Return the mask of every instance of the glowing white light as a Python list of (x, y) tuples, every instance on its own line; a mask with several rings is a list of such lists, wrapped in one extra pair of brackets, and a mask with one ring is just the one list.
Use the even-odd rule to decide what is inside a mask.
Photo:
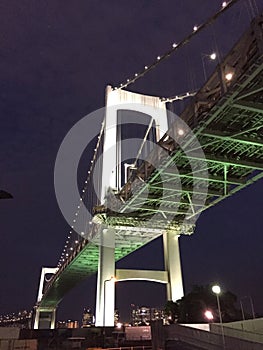
[(122, 323), (118, 322), (116, 325), (116, 326), (119, 330), (122, 326)]
[(76, 212), (75, 215), (76, 216), (79, 214)]
[(131, 80), (127, 79), (127, 83), (128, 82)]
[(146, 71), (148, 68), (148, 66), (143, 67), (145, 68)]
[(159, 56), (158, 55), (157, 60), (160, 60), (162, 58)]
[(221, 290), (220, 286), (216, 285), (212, 286), (212, 289), (213, 293), (218, 294), (222, 293), (221, 292)]
[(138, 73), (135, 73), (135, 77), (139, 76), (138, 75)]
[(83, 189), (82, 192), (85, 193), (85, 189)]
[(216, 57), (216, 53), (212, 53), (210, 56), (211, 61), (212, 60), (215, 60), (217, 56)]
[(184, 135), (184, 130), (182, 129), (180, 129), (179, 128), (178, 133), (180, 136)]
[(92, 223), (92, 221), (89, 221), (90, 226)]
[(80, 209), (80, 205), (78, 205), (77, 208)]
[(86, 180), (85, 183), (86, 184), (89, 182)]
[(205, 316), (208, 320), (212, 320), (214, 317), (213, 318), (213, 314), (210, 310), (206, 310), (204, 314)]
[(75, 223), (76, 221), (74, 218), (73, 222)]
[(70, 250), (72, 251), (73, 249), (71, 246)]
[(81, 231), (81, 235), (84, 235), (86, 233), (82, 232)]
[(231, 73), (227, 73), (225, 76), (226, 80), (228, 81), (232, 80), (233, 76), (233, 73), (229, 72)]
[(177, 45), (178, 44), (174, 43), (172, 45), (173, 48), (177, 47)]
[(195, 25), (193, 28), (194, 31), (197, 31), (198, 27)]
[(222, 6), (223, 8), (227, 6), (227, 2), (225, 0), (222, 4)]
[(78, 244), (79, 243), (78, 240), (75, 240), (75, 244)]

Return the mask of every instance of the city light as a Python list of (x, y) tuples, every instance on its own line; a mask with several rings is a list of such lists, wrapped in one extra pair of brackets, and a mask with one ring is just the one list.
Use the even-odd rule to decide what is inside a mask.
[(214, 316), (213, 318), (213, 314), (210, 310), (206, 310), (204, 314), (206, 318), (210, 321), (213, 320)]

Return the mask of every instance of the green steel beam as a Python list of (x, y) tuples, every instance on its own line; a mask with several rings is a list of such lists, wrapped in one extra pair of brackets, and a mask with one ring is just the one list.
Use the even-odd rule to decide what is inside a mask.
[(240, 109), (257, 113), (263, 113), (263, 104), (258, 102), (251, 102), (243, 100), (238, 100), (238, 102), (234, 102), (233, 105), (235, 107)]
[(218, 139), (224, 141), (230, 141), (244, 144), (248, 146), (252, 145), (255, 146), (262, 147), (263, 145), (263, 141), (261, 142), (260, 140), (249, 138), (251, 137), (242, 137), (238, 136), (238, 138), (234, 135), (216, 130), (217, 131), (207, 129), (203, 133), (202, 131), (202, 136), (210, 137)]

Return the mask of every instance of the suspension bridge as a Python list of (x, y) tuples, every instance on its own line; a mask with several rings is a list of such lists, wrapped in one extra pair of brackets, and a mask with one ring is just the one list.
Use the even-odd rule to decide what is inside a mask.
[[(201, 213), (263, 177), (263, 128), (262, 124), (263, 104), (263, 16), (259, 16), (223, 60), (219, 62), (215, 70), (200, 90), (195, 93), (188, 105), (172, 125), (168, 123), (169, 110), (165, 99), (133, 93), (122, 89), (141, 76), (139, 74), (117, 88), (106, 87), (106, 113), (92, 162), (72, 227), (57, 267), (42, 269), (34, 320), (34, 328), (54, 328), (56, 308), (67, 292), (90, 275), (97, 273), (96, 326), (112, 326), (114, 321), (114, 276), (120, 281), (130, 279), (149, 280), (167, 284), (167, 298), (175, 301), (183, 296), (183, 286), (180, 262), (179, 240), (180, 234), (193, 234), (196, 220)], [(132, 103), (137, 114), (145, 114), (148, 107), (152, 109), (151, 121), (143, 141), (149, 140), (149, 134), (154, 135), (151, 140), (156, 140), (156, 146), (148, 150), (148, 155), (143, 161), (135, 157), (131, 165), (120, 165), (120, 131), (117, 126), (120, 115), (126, 111)], [(115, 270), (115, 262), (121, 259), (159, 236), (163, 236), (165, 265), (165, 271), (135, 270)], [(85, 205), (93, 214), (92, 220), (85, 223), (85, 229), (79, 234), (75, 232), (74, 226), (78, 218), (78, 210)], [(93, 175), (97, 160), (101, 172), (96, 196), (94, 190)], [(109, 158), (113, 170), (109, 175)], [(52, 274), (49, 280), (45, 278), (48, 274)], [(167, 56), (158, 57), (159, 61)], [(118, 109), (110, 108), (117, 105)]]

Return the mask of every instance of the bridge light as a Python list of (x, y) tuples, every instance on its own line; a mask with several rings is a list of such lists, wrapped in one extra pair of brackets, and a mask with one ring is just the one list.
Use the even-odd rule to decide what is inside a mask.
[(198, 27), (196, 25), (193, 27), (193, 31), (197, 31)]
[(227, 6), (227, 2), (225, 0), (222, 4), (222, 8), (226, 7)]
[(172, 45), (173, 48), (177, 47), (177, 45), (178, 44), (174, 43)]
[(160, 60), (162, 58), (159, 56), (157, 56), (157, 60)]
[(210, 58), (211, 60), (215, 60), (217, 56), (215, 52), (214, 51), (211, 55), (210, 53)]
[(178, 133), (180, 136), (184, 135), (184, 130), (182, 129), (180, 129), (179, 128)]
[(226, 74), (225, 77), (227, 81), (231, 81), (233, 77), (233, 73), (230, 72)]
[(77, 240), (75, 240), (75, 244), (78, 244), (80, 242)]
[(143, 67), (145, 68), (146, 71), (148, 68), (148, 66)]

